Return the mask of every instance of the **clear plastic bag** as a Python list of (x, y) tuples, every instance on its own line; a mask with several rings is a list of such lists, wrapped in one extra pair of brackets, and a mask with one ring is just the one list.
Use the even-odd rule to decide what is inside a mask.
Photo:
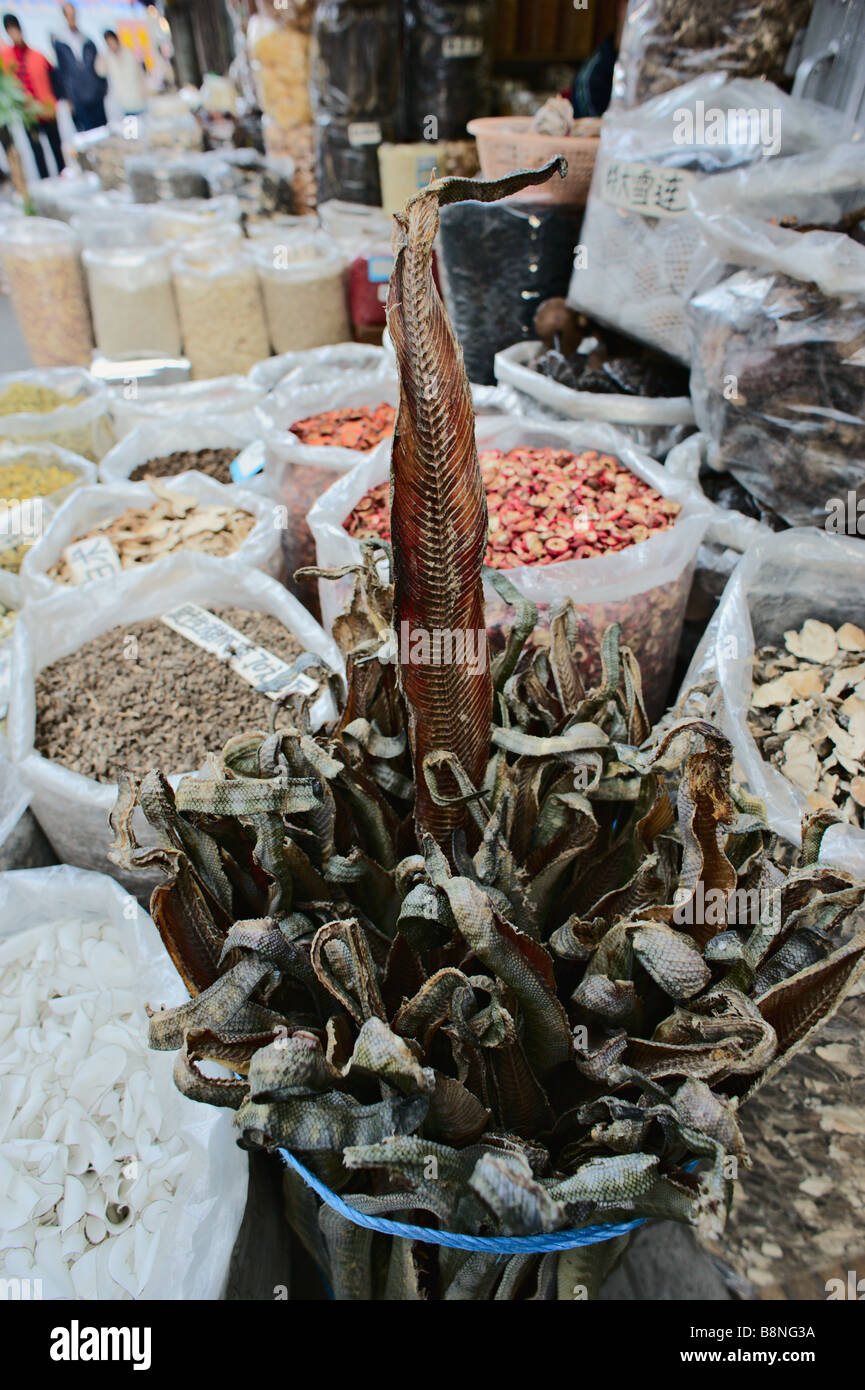
[(267, 387), (254, 384), (250, 376), (233, 375), (158, 387), (138, 386), (136, 382), (112, 395), (111, 410), (117, 439), (122, 439), (139, 425), (162, 420), (166, 422), (188, 415), (225, 416), (246, 415), (265, 399)]
[[(39, 441), (32, 445), (0, 448), (0, 578), (11, 580), (10, 598), (18, 600), (14, 607), (24, 600), (19, 577), (20, 567), (29, 550), (43, 535), (56, 511), (79, 490), (97, 481), (97, 471), (94, 464), (78, 455), (49, 443)], [(47, 492), (34, 491), (29, 498), (11, 498), (4, 491), (5, 470), (20, 464), (38, 472), (53, 489)], [(73, 477), (58, 488), (54, 487), (49, 471), (59, 468)], [(5, 602), (2, 590), (0, 590), (0, 602)]]
[(89, 366), (94, 349), (87, 293), (80, 261), (78, 239), (66, 223), (39, 218), (23, 218), (5, 223), (0, 241), (0, 251), (18, 325), (35, 365), (48, 368), (72, 365)]
[(258, 271), (270, 342), (275, 353), (281, 354), (343, 342), (350, 337), (344, 280), (345, 260), (338, 250), (327, 242), (291, 241), (287, 240), (274, 248), (265, 242), (253, 244), (253, 254)]
[(241, 212), (238, 199), (231, 194), (210, 198), (196, 198), (165, 201), (151, 210), (153, 233), (156, 240), (163, 243), (182, 242), (213, 235), (224, 242), (226, 237), (233, 234), (225, 229), (239, 228)]
[(253, 386), (268, 392), (290, 380), (304, 386), (341, 378), (345, 373), (354, 372), (367, 376), (374, 373), (392, 376), (395, 370), (394, 356), (381, 347), (350, 342), (345, 342), (334, 345), (284, 353), (264, 360), (253, 367), (248, 374), (248, 380)]
[(463, 139), (469, 120), (490, 114), (492, 67), (492, 24), (496, 7), (492, 0), (479, 0), (467, 5), (464, 0), (410, 0), (405, 7), (406, 37), (406, 139), (419, 140), (429, 135), (426, 126), (430, 113), (436, 113), (438, 139)]
[[(784, 633), (813, 617), (837, 627), (846, 622), (865, 625), (865, 547), (851, 538), (829, 536), (806, 527), (764, 537), (748, 549), (736, 568), (685, 676), (677, 707), (684, 707), (695, 690), (704, 692), (714, 718), (733, 743), (735, 756), (750, 791), (765, 803), (770, 828), (797, 846), (801, 841), (801, 817), (811, 810), (804, 796), (781, 772), (763, 760), (748, 726), (755, 648), (770, 645), (784, 647)], [(865, 831), (850, 825), (831, 826), (822, 843), (820, 860), (843, 867), (860, 876), (865, 874)]]
[(865, 495), (865, 246), (846, 234), (820, 230), (801, 232), (778, 224), (780, 218), (795, 216), (801, 225), (834, 224), (865, 206), (865, 152), (857, 141), (720, 177), (694, 194), (693, 210), (710, 250), (729, 267), (743, 267), (694, 297), (688, 310), (693, 349), (692, 394), (700, 428), (711, 440), (710, 463), (729, 472), (760, 501), (793, 525), (825, 525), (833, 501), (846, 506), (848, 493)]
[[(340, 651), (303, 607), (273, 578), (247, 566), (202, 555), (181, 554), (160, 564), (125, 572), (113, 584), (92, 586), (85, 595), (72, 588), (29, 603), (17, 622), (12, 647), (12, 678), (8, 725), (9, 753), (31, 793), (31, 808), (61, 861), (109, 873), (142, 897), (155, 885), (155, 875), (130, 874), (111, 863), (107, 856), (112, 837), (107, 817), (116, 800), (116, 788), (70, 770), (35, 751), (35, 677), (41, 669), (113, 628), (155, 618), (187, 601), (209, 609), (233, 606), (276, 616), (307, 651), (318, 653), (333, 671), (343, 671)], [(324, 690), (310, 707), (314, 728), (335, 714), (332, 695)], [(154, 843), (143, 817), (135, 820), (141, 843)], [(174, 785), (182, 773), (171, 776)]]
[(174, 1088), (170, 1056), (147, 1050), (145, 1008), (181, 1004), (187, 995), (151, 918), (119, 885), (103, 875), (61, 865), (46, 868), (3, 873), (0, 879), (0, 936), (5, 937), (21, 931), (48, 930), (59, 920), (90, 918), (110, 922), (123, 937), (128, 958), (134, 966), (135, 990), (141, 1010), (141, 1042), (152, 1080), (152, 1104), (172, 1114), (172, 1132), (182, 1138), (190, 1153), (169, 1208), (161, 1217), (158, 1248), (152, 1272), (139, 1298), (146, 1300), (213, 1300), (223, 1295), (233, 1248), (245, 1210), (247, 1186), (247, 1157), (238, 1147), (230, 1113), (190, 1100)]
[(62, 175), (41, 179), (30, 186), (29, 192), (37, 216), (53, 220), (69, 222), (71, 216), (83, 209), (102, 188), (97, 175), (90, 173), (82, 175), (68, 171)]
[(789, 52), (797, 31), (807, 26), (813, 0), (730, 0), (716, 0), (695, 4), (690, 0), (631, 0), (614, 75), (613, 106), (633, 107), (707, 71), (722, 69), (733, 75), (750, 78), (767, 77), (774, 82), (782, 81)]
[(584, 420), (599, 420), (613, 425), (651, 456), (660, 460), (694, 427), (694, 413), (690, 397), (651, 398), (643, 396), (598, 392), (576, 391), (534, 370), (531, 364), (545, 349), (537, 340), (516, 344), (496, 354), (494, 360), (495, 381), (508, 385), (550, 408), (561, 417)]
[(603, 123), (600, 148), (580, 237), (582, 254), (575, 262), (567, 301), (574, 307), (687, 363), (690, 348), (686, 315), (687, 302), (715, 262), (718, 276), (723, 270), (706, 244), (702, 229), (689, 205), (689, 194), (729, 170), (778, 157), (825, 149), (844, 137), (845, 119), (832, 109), (789, 97), (769, 83), (728, 78), (720, 71), (700, 77), (631, 111), (608, 114)]
[[(606, 625), (618, 621), (640, 664), (650, 713), (657, 716), (662, 710), (674, 662), (698, 547), (712, 513), (701, 492), (686, 480), (674, 478), (611, 426), (596, 423), (546, 426), (512, 418), (491, 416), (476, 423), (478, 449), (555, 448), (578, 452), (588, 448), (610, 453), (663, 495), (683, 504), (673, 527), (622, 552), (600, 557), (541, 566), (524, 566), (502, 571), (523, 595), (538, 605), (540, 626), (548, 625), (552, 608), (568, 598), (575, 602), (586, 653), (585, 673), (590, 680), (597, 674), (597, 648)], [(317, 564), (328, 569), (359, 561), (360, 545), (345, 530), (344, 521), (368, 490), (389, 478), (390, 448), (384, 443), (328, 490), (314, 506), (307, 520), (316, 542)], [(351, 578), (318, 582), (324, 624), (328, 630), (346, 606), (353, 582)], [(486, 587), (487, 629), (498, 636), (513, 619), (513, 613), (493, 589)]]
[(582, 209), (520, 198), (489, 204), (473, 200), (441, 208), (440, 261), (446, 306), (462, 349), (470, 381), (493, 385), (495, 354), (514, 343), (534, 338), (533, 318), (538, 307), (545, 299), (566, 295), (582, 218)]
[(170, 253), (163, 247), (122, 247), (112, 250), (85, 248), (82, 257), (89, 283), (91, 309), (97, 347), (108, 359), (134, 355), (161, 357), (176, 357), (180, 355), (181, 341), (171, 277)]
[[(66, 547), (104, 522), (120, 515), (129, 508), (145, 510), (157, 501), (157, 496), (147, 484), (125, 482), (81, 488), (58, 510), (44, 534), (25, 556), (20, 575), (23, 595), (27, 599), (44, 597), (67, 588), (48, 573), (59, 561)], [(200, 473), (190, 471), (159, 482), (169, 491), (193, 497), (203, 506), (233, 507), (251, 513), (255, 519), (254, 527), (230, 556), (215, 558), (252, 567), (278, 578), (282, 568), (279, 524), (272, 503), (262, 495), (237, 486), (226, 486)], [(116, 582), (114, 576), (93, 582)], [(148, 563), (165, 563), (167, 556)], [(132, 568), (136, 571), (146, 563), (142, 561)]]
[(269, 351), (269, 338), (256, 267), (246, 253), (223, 249), (216, 238), (212, 241), (191, 244), (174, 259), (174, 283), (185, 354), (189, 358), (193, 379), (205, 379), (246, 372)]
[(54, 444), (97, 464), (113, 445), (114, 437), (110, 414), (110, 398), (107, 388), (88, 373), (78, 368), (59, 367), (49, 370), (30, 370), (0, 375), (0, 401), (10, 388), (50, 389), (69, 399), (70, 403), (48, 411), (19, 411), (9, 414), (0, 414), (0, 445), (27, 445), (42, 441)]

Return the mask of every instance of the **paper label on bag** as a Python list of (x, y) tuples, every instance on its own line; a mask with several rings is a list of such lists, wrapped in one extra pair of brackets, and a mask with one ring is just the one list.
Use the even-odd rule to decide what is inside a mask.
[(163, 615), (162, 620), (168, 627), (210, 654), (228, 663), (229, 667), (258, 692), (273, 700), (284, 694), (293, 693), (312, 695), (318, 690), (318, 683), (297, 671), (296, 666), (286, 662), (265, 648), (257, 646), (230, 625), (207, 610), (194, 603), (185, 603)]
[(265, 468), (266, 454), (264, 441), (254, 441), (243, 450), (232, 462), (229, 470), (233, 482), (239, 484), (254, 476)]
[(382, 140), (381, 126), (378, 122), (371, 121), (369, 122), (357, 122), (349, 123), (347, 130), (348, 141), (350, 146), (355, 147), (380, 144)]
[(637, 213), (647, 217), (678, 217), (689, 211), (688, 193), (697, 183), (696, 175), (690, 171), (674, 168), (666, 168), (656, 164), (612, 159), (607, 162), (601, 173), (601, 197), (607, 203), (625, 211)]
[(116, 549), (104, 535), (77, 540), (63, 550), (63, 557), (69, 568), (72, 580), (75, 585), (82, 584), (95, 579), (105, 579), (122, 571), (122, 565)]
[(483, 51), (483, 39), (479, 36), (448, 35), (443, 38), (442, 45), (442, 54), (444, 58), (472, 58), (480, 56)]

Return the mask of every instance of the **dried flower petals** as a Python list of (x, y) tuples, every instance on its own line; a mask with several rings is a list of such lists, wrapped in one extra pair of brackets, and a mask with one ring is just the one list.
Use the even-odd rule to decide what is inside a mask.
[(849, 621), (837, 628), (811, 617), (798, 629), (784, 632), (784, 649), (768, 646), (756, 651), (749, 725), (762, 756), (776, 767), (805, 797), (813, 810), (835, 811), (852, 824), (865, 827), (865, 662), (859, 659), (865, 648), (865, 631)]
[(310, 445), (350, 448), (362, 452), (369, 451), (393, 433), (396, 412), (393, 406), (381, 401), (376, 407), (359, 406), (328, 411), (296, 421), (290, 427), (290, 432), (303, 443)]
[[(682, 507), (666, 498), (623, 466), (616, 457), (590, 449), (575, 455), (565, 450), (520, 448), (505, 454), (499, 450), (486, 450), (479, 455), (489, 510), (489, 540), (485, 562), (493, 568), (506, 569), (533, 564), (550, 564), (566, 560), (595, 558), (624, 549), (672, 526)], [(390, 540), (388, 484), (383, 482), (361, 500), (344, 524), (350, 535), (360, 537), (376, 535)]]
[(120, 927), (89, 913), (80, 920), (68, 917), (0, 940), (0, 1074), (3, 1078), (0, 1111), (0, 1269), (5, 1277), (40, 1278), (43, 1298), (120, 1299), (138, 1297), (150, 1276), (161, 1232), (171, 1219), (173, 1201), (191, 1152), (176, 1132), (176, 1104), (169, 1067), (146, 1047), (146, 1022), (134, 991), (135, 973), (125, 951)]

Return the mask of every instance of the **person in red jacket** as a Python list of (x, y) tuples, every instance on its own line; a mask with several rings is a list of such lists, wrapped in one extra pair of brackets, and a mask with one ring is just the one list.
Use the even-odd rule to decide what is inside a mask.
[(49, 173), (40, 135), (45, 135), (53, 154), (58, 173), (65, 168), (56, 116), (56, 100), (52, 84), (52, 66), (43, 54), (27, 45), (19, 22), (15, 14), (4, 14), (3, 25), (10, 41), (9, 45), (0, 48), (0, 59), (5, 69), (14, 76), (39, 110), (37, 121), (28, 127), (28, 134), (40, 178), (47, 178)]

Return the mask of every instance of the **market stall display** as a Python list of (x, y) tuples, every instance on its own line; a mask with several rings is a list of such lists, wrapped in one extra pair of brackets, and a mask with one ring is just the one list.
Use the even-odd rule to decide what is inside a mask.
[(38, 218), (22, 218), (5, 223), (0, 236), (0, 254), (9, 284), (16, 318), (34, 363), (41, 367), (55, 367), (79, 364), (86, 367), (90, 364), (93, 341), (86, 289), (79, 256), (80, 246), (74, 233), (65, 223)]
[(126, 434), (105, 457), (100, 468), (100, 479), (102, 483), (139, 482), (147, 477), (170, 478), (187, 471), (196, 471), (224, 484), (232, 483), (231, 466), (240, 453), (257, 438), (259, 431), (254, 415), (213, 415), (191, 412), (187, 414), (147, 420)]
[(28, 551), (38, 539), (54, 511), (78, 489), (95, 480), (96, 470), (92, 463), (51, 443), (38, 442), (31, 446), (6, 447), (0, 451), (0, 570), (12, 575), (17, 574)]
[(259, 277), (270, 343), (275, 353), (280, 354), (342, 342), (349, 334), (349, 329), (344, 282), (345, 262), (338, 249), (318, 242), (286, 241), (273, 247), (265, 243), (255, 244), (253, 254)]

